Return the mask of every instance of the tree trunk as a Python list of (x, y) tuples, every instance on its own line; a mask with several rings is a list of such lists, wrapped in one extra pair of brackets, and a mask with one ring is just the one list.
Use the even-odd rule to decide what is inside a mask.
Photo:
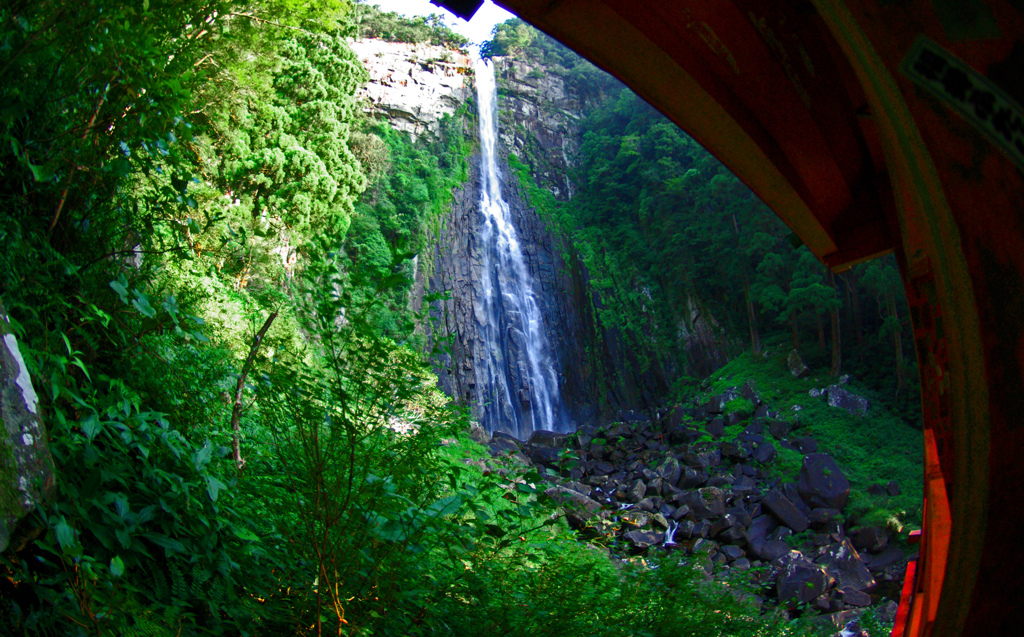
[[(832, 358), (831, 373), (832, 377), (838, 377), (841, 371), (841, 342), (839, 307), (832, 307), (830, 311), (831, 334), (832, 344)], [(835, 278), (831, 268), (827, 272), (829, 285), (835, 290)]]
[(245, 380), (254, 362), (256, 354), (267, 332), (278, 313), (276, 311), (271, 313), (254, 338), (247, 358), (238, 377), (231, 420), (231, 425), (233, 432), (233, 439), (232, 443), (234, 459), (238, 470), (241, 471), (245, 463), (241, 456), (240, 449), (240, 419), (242, 411), (242, 399)]
[(902, 348), (901, 324), (893, 290), (890, 285), (886, 291), (886, 299), (889, 315), (895, 319), (895, 325), (893, 331), (893, 343), (898, 384), (897, 391), (903, 390), (905, 384), (904, 373), (904, 364)]
[(744, 292), (748, 317), (749, 328), (750, 330), (753, 354), (759, 357), (762, 353), (762, 348), (760, 340), (759, 329), (751, 294), (750, 286), (744, 269)]
[(863, 337), (863, 332), (861, 312), (857, 290), (857, 279), (852, 270), (845, 273), (843, 277), (850, 299), (850, 305), (854, 332), (858, 346), (862, 345)]
[(826, 347), (826, 343), (824, 333), (824, 325), (822, 319), (821, 313), (815, 309), (814, 315), (815, 315), (816, 326), (819, 340), (819, 346), (823, 351)]
[(740, 269), (743, 281), (745, 302), (747, 311), (753, 354), (760, 357), (762, 351), (756, 314), (753, 303), (750, 288), (749, 280), (745, 258), (740, 248), (738, 221), (736, 214), (732, 214), (736, 243), (736, 252), (737, 256), (740, 260)]

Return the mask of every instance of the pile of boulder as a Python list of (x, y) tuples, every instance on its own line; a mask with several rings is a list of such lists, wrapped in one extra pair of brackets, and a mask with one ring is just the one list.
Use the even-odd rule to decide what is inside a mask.
[[(694, 406), (679, 406), (655, 417), (632, 412), (622, 413), (617, 422), (603, 427), (583, 426), (573, 435), (536, 431), (526, 443), (497, 432), (490, 439), (491, 452), (535, 466), (551, 483), (544, 492), (564, 509), (569, 525), (587, 538), (603, 537), (615, 553), (636, 555), (658, 550), (675, 551), (698, 564), (709, 577), (724, 577), (747, 571), (763, 589), (765, 597), (789, 608), (811, 608), (823, 613), (848, 614), (873, 603), (872, 594), (883, 581), (901, 582), (908, 559), (903, 549), (890, 545), (888, 529), (878, 526), (852, 527), (844, 522), (843, 511), (849, 499), (850, 483), (832, 456), (818, 451), (816, 440), (791, 435), (791, 426), (763, 403), (750, 382)], [(797, 481), (783, 483), (772, 469), (780, 446), (805, 454)], [(726, 426), (747, 423), (742, 432), (732, 440), (723, 439)], [(752, 406), (750, 414), (729, 410), (729, 403)]]

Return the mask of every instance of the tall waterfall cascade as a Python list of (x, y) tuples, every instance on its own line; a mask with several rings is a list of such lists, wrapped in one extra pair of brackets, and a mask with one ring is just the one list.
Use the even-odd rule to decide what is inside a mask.
[(563, 412), (555, 360), (548, 345), (543, 317), (508, 204), (502, 196), (501, 177), (496, 156), (497, 124), (497, 94), (494, 68), (489, 60), (478, 60), (475, 65), (479, 111), (479, 131), (481, 146), (481, 178), (480, 207), (482, 219), (479, 238), (483, 264), (482, 285), (474, 308), (478, 323), (482, 326), (483, 348), (475, 354), (478, 386), (476, 391), (477, 409), (481, 422), (488, 431), (502, 431), (524, 440), (535, 430), (569, 431), (571, 426)]

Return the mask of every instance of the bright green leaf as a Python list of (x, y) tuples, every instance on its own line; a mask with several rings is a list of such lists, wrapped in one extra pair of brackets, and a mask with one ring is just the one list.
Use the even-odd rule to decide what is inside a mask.
[(216, 502), (220, 491), (227, 488), (225, 484), (216, 478), (208, 475), (204, 476), (207, 486), (207, 492), (211, 500), (212, 501)]
[(54, 528), (54, 532), (58, 543), (65, 552), (72, 550), (75, 545), (75, 536), (74, 531), (63, 516), (61, 516)]
[(186, 547), (180, 542), (162, 534), (151, 532), (146, 532), (141, 534), (141, 536), (149, 540), (155, 544), (171, 552), (183, 553), (186, 551)]

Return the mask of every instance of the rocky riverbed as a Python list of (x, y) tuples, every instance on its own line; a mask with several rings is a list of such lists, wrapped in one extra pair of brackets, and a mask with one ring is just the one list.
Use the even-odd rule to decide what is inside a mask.
[[(890, 531), (883, 526), (855, 526), (844, 521), (851, 486), (839, 464), (812, 439), (792, 434), (790, 424), (761, 399), (750, 381), (699, 403), (651, 415), (632, 412), (621, 412), (617, 421), (603, 426), (584, 425), (573, 435), (536, 431), (526, 443), (496, 432), (487, 442), (492, 454), (536, 467), (551, 484), (543, 491), (562, 508), (571, 527), (587, 539), (608, 545), (613, 555), (622, 558), (669, 550), (695, 562), (709, 578), (728, 578), (744, 572), (760, 588), (756, 603), (772, 603), (823, 614), (839, 628), (865, 608), (897, 593), (910, 555), (890, 541)], [(780, 447), (802, 452), (803, 462), (796, 480), (783, 480), (775, 466)], [(726, 405), (738, 398), (745, 398), (754, 411), (727, 413)], [(734, 440), (723, 437), (729, 425), (746, 425)], [(892, 482), (873, 486), (897, 494), (900, 486)]]

